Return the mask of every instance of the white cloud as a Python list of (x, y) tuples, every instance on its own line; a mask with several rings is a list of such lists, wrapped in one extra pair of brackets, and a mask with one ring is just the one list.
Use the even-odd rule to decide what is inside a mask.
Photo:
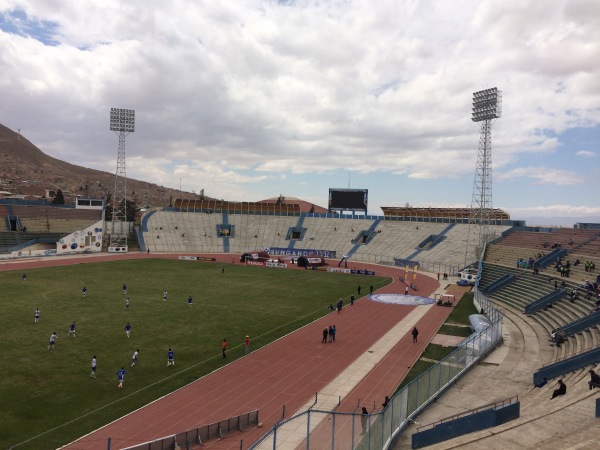
[(551, 184), (559, 186), (567, 186), (580, 184), (584, 182), (580, 174), (576, 172), (551, 168), (545, 167), (522, 167), (495, 174), (495, 178), (499, 180), (508, 180), (522, 178), (532, 178), (537, 184)]
[(581, 150), (576, 153), (577, 156), (580, 156), (584, 158), (592, 158), (597, 156), (597, 153), (591, 151)]
[[(504, 91), (503, 117), (493, 125), (494, 177), (577, 188), (576, 169), (545, 162), (541, 168), (529, 158), (575, 151), (562, 145), (560, 134), (572, 128), (600, 126), (600, 68), (595, 60), (600, 51), (600, 11), (593, 0), (558, 0), (549, 8), (546, 0), (434, 1), (277, 1), (213, 2), (207, 0), (74, 2), (33, 0), (4, 0), (0, 5), (0, 94), (0, 122), (23, 133), (47, 153), (74, 163), (112, 171), (116, 152), (115, 136), (108, 131), (108, 109), (114, 106), (136, 109), (136, 133), (128, 139), (128, 157), (132, 158), (129, 175), (177, 188), (181, 177), (199, 181), (216, 196), (237, 199), (283, 175), (318, 173), (326, 175), (337, 169), (425, 180), (464, 178), (471, 185), (480, 130), (470, 120), (471, 92), (496, 85)], [(32, 24), (50, 23), (56, 45), (49, 46), (9, 29), (18, 8)], [(598, 153), (593, 146), (577, 154)], [(515, 164), (524, 168), (504, 171)]]

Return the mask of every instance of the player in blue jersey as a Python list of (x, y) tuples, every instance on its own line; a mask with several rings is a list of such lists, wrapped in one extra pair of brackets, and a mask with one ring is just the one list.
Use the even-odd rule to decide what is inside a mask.
[(170, 347), (168, 350), (168, 358), (167, 367), (171, 365), (171, 363), (174, 367), (174, 352)]
[(125, 331), (128, 338), (130, 337), (131, 326), (129, 322), (128, 321), (125, 327)]
[(123, 291), (123, 295), (126, 295), (127, 293), (127, 287), (125, 283), (123, 283), (122, 288)]
[(132, 358), (132, 362), (131, 367), (132, 367), (136, 365), (139, 353), (139, 349), (137, 349), (133, 354)]
[(188, 298), (188, 304), (191, 309), (193, 301), (191, 294)]
[(76, 326), (75, 321), (73, 321), (69, 329), (68, 336), (71, 336), (76, 337), (75, 330)]
[(126, 373), (126, 372), (122, 366), (121, 370), (119, 370), (117, 374), (119, 385), (116, 387), (121, 388), (123, 387), (124, 377)]
[(86, 298), (87, 296), (87, 288), (84, 286), (82, 289), (82, 298)]

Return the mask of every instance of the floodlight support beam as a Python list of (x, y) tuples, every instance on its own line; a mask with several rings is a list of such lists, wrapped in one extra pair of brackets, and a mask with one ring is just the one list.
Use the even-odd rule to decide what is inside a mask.
[[(481, 258), (485, 244), (491, 241), (495, 238), (492, 227), (495, 223), (494, 218), (492, 191), (492, 123), (501, 116), (502, 102), (502, 92), (495, 88), (473, 93), (473, 108), (472, 121), (479, 123), (480, 129), (479, 146), (472, 194), (471, 209), (467, 242), (465, 249), (465, 258), (464, 265), (467, 266), (472, 262)], [(472, 248), (470, 241), (471, 227), (473, 227), (477, 238), (477, 246), (471, 254)]]
[[(116, 236), (120, 236), (124, 241), (127, 248), (129, 229), (123, 230), (123, 224), (127, 222), (127, 190), (126, 167), (126, 155), (125, 144), (126, 136), (135, 131), (135, 111), (127, 109), (111, 108), (110, 115), (110, 130), (117, 134), (119, 139), (117, 159), (117, 165), (115, 177), (115, 186), (112, 204), (111, 239), (111, 245), (116, 243)], [(119, 222), (120, 227), (116, 227)]]

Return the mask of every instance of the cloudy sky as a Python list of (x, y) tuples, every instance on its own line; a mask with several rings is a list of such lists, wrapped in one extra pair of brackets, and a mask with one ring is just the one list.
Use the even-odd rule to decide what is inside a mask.
[(472, 92), (496, 86), (503, 92), (503, 115), (492, 126), (493, 204), (508, 211), (513, 218), (549, 224), (600, 221), (600, 14), (597, 0), (428, 0), (238, 0), (110, 0), (94, 1), (0, 0), (0, 123), (17, 130), (51, 156), (80, 165), (115, 172), (118, 137), (108, 129), (110, 107), (136, 109), (136, 130), (127, 137), (127, 176), (229, 200), (254, 201), (276, 196), (299, 197), (326, 207), (329, 187), (369, 188), (369, 213), (381, 214), (380, 206), (470, 206), (479, 142), (479, 124), (471, 121)]

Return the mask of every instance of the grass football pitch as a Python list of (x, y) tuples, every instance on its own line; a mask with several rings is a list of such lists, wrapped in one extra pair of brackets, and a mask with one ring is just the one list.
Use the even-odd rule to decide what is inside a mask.
[[(376, 289), (391, 282), (389, 278), (310, 271), (289, 270), (226, 264), (160, 259), (146, 259), (114, 262), (94, 263), (27, 270), (27, 283), (22, 282), (22, 272), (0, 271), (0, 325), (2, 332), (2, 356), (0, 360), (0, 444), (2, 448), (57, 448), (222, 366), (221, 339), (226, 338), (229, 344), (227, 363), (244, 355), (243, 342), (246, 335), (251, 336), (251, 350), (256, 349), (326, 314), (328, 305), (356, 293), (357, 284), (373, 285)], [(126, 370), (124, 389), (117, 389), (116, 373), (123, 366)], [(174, 349), (176, 366), (166, 367), (168, 348)], [(97, 379), (90, 378), (92, 356), (97, 356)], [(54, 350), (48, 350), (49, 337), (55, 330), (58, 336)], [(133, 352), (139, 348), (139, 359), (135, 367), (130, 367)], [(76, 337), (68, 336), (69, 325), (76, 321)], [(40, 321), (34, 324), (34, 310), (40, 308)], [(125, 336), (125, 324), (131, 323), (130, 339)], [(129, 312), (124, 309), (126, 297), (130, 300)], [(81, 298), (84, 285), (88, 291), (87, 298)], [(190, 309), (187, 298), (191, 295), (194, 301)], [(127, 295), (122, 292), (122, 283), (127, 284)], [(163, 301), (163, 290), (167, 290), (167, 302)]]

